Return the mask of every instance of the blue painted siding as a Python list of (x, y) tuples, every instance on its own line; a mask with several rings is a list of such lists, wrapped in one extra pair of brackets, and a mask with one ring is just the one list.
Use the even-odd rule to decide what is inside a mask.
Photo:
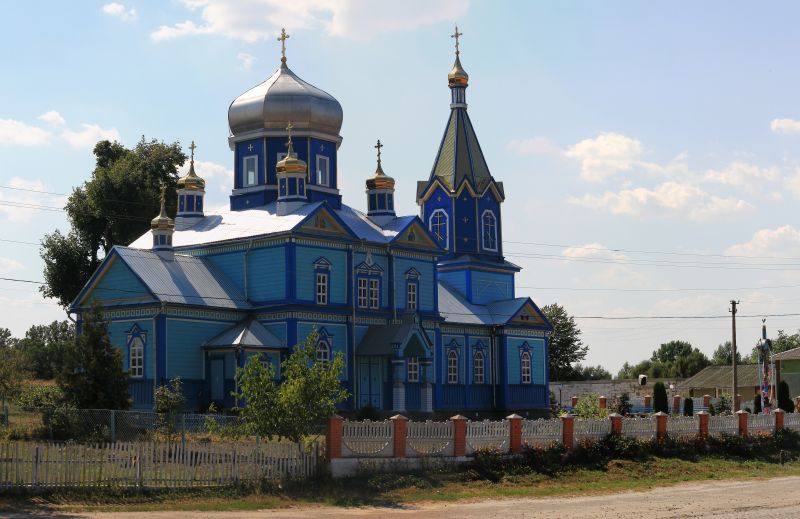
[(355, 339), (354, 344), (356, 348), (360, 343), (366, 333), (368, 329), (368, 326), (356, 326), (355, 329)]
[(262, 302), (269, 301), (285, 300), (286, 294), (285, 252), (284, 247), (272, 247), (270, 248), (255, 249), (250, 252), (248, 258), (248, 278), (249, 290), (248, 295), (250, 300)]
[[(502, 256), (502, 223), (500, 205), (490, 190), (478, 201), (478, 216), (481, 220), (479, 222), (479, 237), (481, 238), (480, 247), (482, 253)], [(495, 215), (497, 227), (497, 237), (498, 243), (497, 252), (491, 251), (484, 251), (483, 248), (482, 235), (483, 237), (482, 217), (485, 210), (491, 210)]]
[(453, 241), (454, 245), (454, 252), (461, 254), (478, 252), (477, 247), (477, 201), (471, 197), (465, 189), (460, 196), (455, 200), (454, 219), (455, 236)]
[(438, 278), (455, 290), (464, 297), (469, 298), (467, 282), (467, 275), (466, 270), (455, 270), (451, 271), (440, 271), (438, 274)]
[[(387, 256), (379, 254), (372, 254), (372, 260), (374, 264), (379, 266), (382, 270), (381, 278), (381, 285), (380, 306), (383, 310), (389, 307), (389, 293), (390, 289), (389, 284), (389, 269)], [(356, 252), (354, 255), (354, 267), (366, 261), (366, 253)]]
[(489, 337), (475, 336), (470, 336), (470, 350), (469, 354), (470, 360), (470, 364), (467, 370), (467, 376), (470, 384), (474, 384), (474, 364), (475, 352), (479, 350), (483, 352), (484, 356), (484, 385), (491, 385), (491, 342)]
[(272, 333), (277, 337), (283, 341), (284, 345), (286, 345), (287, 339), (287, 326), (285, 322), (262, 322), (261, 324)]
[(453, 346), (456, 346), (456, 350), (458, 354), (459, 366), (459, 384), (463, 384), (465, 379), (464, 377), (465, 365), (465, 351), (464, 349), (465, 339), (463, 335), (448, 335), (442, 334), (441, 339), (442, 349), (441, 378), (441, 382), (444, 386), (453, 384), (448, 384), (447, 371), (447, 358), (448, 353)]
[[(258, 184), (261, 185), (265, 183), (264, 176), (265, 171), (264, 150), (264, 142), (263, 138), (259, 138), (240, 142), (236, 144), (235, 151), (235, 172), (234, 187), (239, 188), (243, 187), (243, 172), (244, 158), (255, 154), (258, 158)], [(248, 149), (252, 146), (252, 152)]]
[(441, 242), (441, 246), (447, 246), (452, 252), (453, 222), (453, 202), (448, 193), (438, 185), (431, 196), (423, 206), (423, 222), (426, 228), (430, 230), (430, 216), (438, 209), (442, 209), (448, 214), (448, 243)]
[(337, 188), (338, 184), (337, 171), (337, 156), (335, 143), (312, 138), (310, 141), (310, 149), (311, 153), (310, 158), (307, 162), (309, 166), (309, 171), (312, 184), (316, 184), (316, 156), (318, 155), (327, 157), (329, 160), (329, 187), (333, 188)]
[(302, 301), (315, 302), (315, 269), (314, 262), (321, 257), (325, 257), (331, 264), (329, 279), (329, 304), (346, 304), (347, 268), (347, 251), (303, 246), (297, 245), (296, 250), (297, 298)]
[(469, 270), (467, 275), (471, 276), (471, 284), (472, 294), (471, 301), (476, 304), (484, 304), (495, 301), (505, 299), (512, 299), (514, 296), (514, 276), (510, 274), (473, 270)]
[(512, 385), (521, 383), (520, 360), (520, 355), (521, 349), (526, 342), (531, 349), (532, 374), (532, 384), (546, 384), (546, 368), (544, 339), (538, 338), (517, 338), (507, 337), (507, 347), (506, 345), (508, 358), (507, 369), (508, 383)]
[(347, 380), (347, 374), (349, 371), (349, 365), (351, 361), (347, 352), (347, 325), (337, 323), (333, 324), (329, 323), (324, 323), (298, 322), (297, 329), (298, 342), (304, 341), (315, 328), (318, 333), (324, 328), (331, 340), (333, 353), (340, 352), (344, 355), (345, 363), (345, 368), (340, 379)]
[(220, 270), (232, 280), (240, 290), (244, 291), (244, 253), (243, 251), (229, 253), (217, 254), (206, 256), (207, 260)]
[(398, 309), (405, 309), (406, 305), (406, 273), (412, 268), (416, 269), (420, 274), (418, 290), (418, 308), (423, 311), (434, 311), (434, 294), (435, 286), (434, 263), (419, 260), (415, 260), (404, 258), (395, 258), (395, 303)]
[(114, 257), (106, 272), (97, 283), (89, 295), (88, 302), (100, 301), (106, 304), (132, 302), (138, 303), (155, 301), (146, 287), (118, 257)]
[(177, 376), (186, 379), (199, 379), (204, 378), (203, 363), (203, 353), (202, 346), (204, 342), (212, 338), (234, 324), (230, 322), (214, 322), (194, 320), (183, 320), (167, 318), (167, 355), (166, 376), (170, 379)]

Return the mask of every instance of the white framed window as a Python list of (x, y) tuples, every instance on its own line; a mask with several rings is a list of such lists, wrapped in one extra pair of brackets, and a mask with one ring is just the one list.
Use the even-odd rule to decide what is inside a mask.
[(448, 249), (448, 215), (443, 209), (436, 209), (431, 215), (429, 222), (429, 228), (432, 233), (444, 248)]
[(361, 277), (358, 280), (357, 286), (358, 290), (357, 299), (359, 308), (368, 308), (368, 287), (369, 279)]
[(321, 363), (324, 365), (330, 361), (331, 350), (330, 349), (330, 345), (327, 341), (323, 340), (318, 343), (316, 347), (315, 358), (316, 362)]
[(144, 375), (143, 371), (144, 343), (141, 337), (138, 336), (131, 339), (129, 354), (129, 375), (133, 378), (140, 378)]
[(316, 274), (316, 303), (322, 305), (328, 304), (328, 295), (329, 291), (328, 282), (328, 273), (318, 272)]
[(521, 376), (521, 384), (529, 384), (532, 382), (531, 369), (531, 357), (529, 352), (523, 351), (521, 354), (520, 362)]
[(243, 162), (243, 186), (247, 187), (256, 185), (258, 181), (258, 156), (254, 155), (244, 157)]
[(490, 210), (485, 210), (482, 216), (482, 247), (484, 250), (497, 251), (498, 246), (497, 233), (497, 222), (494, 213)]
[(407, 303), (406, 308), (409, 310), (417, 310), (417, 289), (418, 287), (416, 282), (407, 282)]
[(407, 381), (410, 383), (414, 383), (419, 382), (419, 361), (418, 357), (409, 357), (407, 363)]
[(330, 186), (330, 177), (329, 166), (330, 162), (328, 157), (320, 155), (316, 155), (316, 169), (317, 173), (316, 177), (318, 185), (323, 186)]
[(458, 384), (458, 353), (454, 350), (449, 350), (447, 358), (447, 378), (448, 384)]
[(480, 350), (475, 352), (473, 363), (473, 382), (476, 384), (484, 384), (485, 378), (485, 362), (484, 353)]
[(380, 306), (380, 279), (369, 279), (369, 304), (370, 308), (374, 309), (378, 309)]

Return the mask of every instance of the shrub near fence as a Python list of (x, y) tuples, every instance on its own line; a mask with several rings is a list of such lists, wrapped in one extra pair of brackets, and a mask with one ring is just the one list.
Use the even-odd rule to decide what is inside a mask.
[(322, 460), (321, 447), (316, 443), (306, 447), (291, 443), (233, 444), (204, 443), (168, 444), (149, 442), (131, 443), (123, 442), (87, 445), (72, 444), (11, 442), (0, 445), (0, 489), (44, 489), (94, 487), (181, 488), (222, 486), (267, 480), (300, 479), (312, 477), (319, 472)]

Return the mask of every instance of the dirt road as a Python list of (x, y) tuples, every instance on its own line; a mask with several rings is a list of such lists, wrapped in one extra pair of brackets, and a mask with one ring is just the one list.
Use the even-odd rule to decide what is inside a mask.
[(497, 500), (463, 503), (421, 503), (402, 508), (354, 508), (315, 507), (245, 512), (169, 512), (69, 514), (64, 516), (96, 519), (234, 519), (257, 518), (261, 519), (336, 518), (397, 518), (476, 519), (480, 518), (525, 519), (553, 518), (588, 519), (657, 519), (680, 518), (737, 519), (800, 519), (800, 476), (768, 480), (741, 482), (737, 481), (692, 483), (648, 491), (596, 496), (562, 498)]

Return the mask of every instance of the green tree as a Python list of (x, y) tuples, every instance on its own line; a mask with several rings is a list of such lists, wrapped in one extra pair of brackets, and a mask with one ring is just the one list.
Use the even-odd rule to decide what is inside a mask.
[(18, 349), (13, 346), (4, 345), (0, 345), (0, 401), (4, 402), (9, 398), (16, 396), (22, 386), (23, 382), (28, 378), (29, 374), (26, 369), (24, 364), (24, 360)]
[(172, 442), (178, 432), (177, 427), (177, 414), (185, 408), (185, 399), (182, 387), (182, 381), (179, 376), (170, 380), (168, 384), (162, 385), (157, 388), (154, 393), (154, 409), (157, 414), (156, 429), (171, 442)]
[(756, 414), (761, 414), (762, 410), (762, 401), (761, 399), (762, 397), (760, 393), (758, 393), (754, 396), (753, 405), (753, 413)]
[(564, 376), (563, 380), (568, 381), (604, 380), (610, 380), (612, 377), (611, 373), (600, 365), (594, 366), (584, 366), (579, 363), (572, 367)]
[(66, 344), (74, 340), (75, 332), (74, 324), (69, 321), (54, 321), (48, 325), (33, 325), (26, 333), (25, 337), (18, 341), (17, 346), (24, 357), (26, 364), (35, 378), (44, 379), (52, 379), (55, 375), (55, 371), (62, 363), (62, 357)]
[(570, 314), (561, 306), (555, 303), (542, 307), (542, 311), (553, 326), (553, 332), (550, 338), (548, 354), (550, 380), (562, 380), (570, 374), (573, 364), (584, 360), (588, 352), (588, 346), (581, 341), (581, 331)]
[[(773, 353), (779, 353), (800, 347), (800, 331), (793, 334), (788, 334), (783, 330), (779, 330), (777, 338), (772, 340), (771, 348)], [(758, 348), (757, 346), (753, 348), (750, 358), (750, 362), (754, 363), (758, 361)]]
[(128, 390), (128, 374), (124, 372), (120, 350), (111, 344), (107, 330), (107, 324), (103, 317), (101, 308), (97, 305), (83, 315), (83, 326), (80, 334), (64, 350), (63, 363), (56, 375), (56, 382), (63, 391), (67, 403), (83, 409), (127, 409), (130, 405)]
[(607, 410), (599, 407), (599, 396), (595, 393), (591, 393), (589, 394), (585, 394), (579, 397), (575, 407), (573, 409), (573, 414), (582, 419), (599, 419), (607, 417)]
[(305, 436), (311, 433), (336, 411), (336, 405), (348, 398), (348, 393), (342, 386), (339, 378), (345, 368), (344, 356), (338, 351), (330, 362), (316, 362), (315, 357), (319, 334), (312, 332), (303, 343), (297, 345), (290, 356), (281, 363), (282, 382), (276, 381), (275, 370), (271, 363), (262, 362), (260, 356), (252, 355), (237, 373), (238, 391), (235, 395), (238, 400), (246, 403), (240, 414), (243, 420), (242, 433), (270, 437), (286, 438), (298, 443)]
[(650, 359), (655, 362), (669, 363), (673, 363), (682, 357), (690, 355), (693, 351), (693, 348), (691, 344), (685, 341), (679, 340), (674, 340), (661, 344), (658, 349), (654, 351)]
[(7, 328), (0, 328), (0, 347), (11, 347), (15, 345), (17, 341), (13, 336), (12, 332)]
[(667, 413), (669, 412), (668, 405), (668, 398), (666, 389), (665, 385), (661, 382), (657, 382), (653, 388), (653, 413), (662, 412)]
[(690, 417), (694, 415), (693, 406), (693, 399), (690, 397), (685, 397), (684, 400), (684, 415)]
[[(40, 290), (44, 296), (55, 298), (65, 307), (71, 303), (100, 263), (102, 256), (108, 253), (114, 245), (127, 245), (148, 230), (150, 221), (159, 211), (159, 190), (162, 183), (172, 190), (176, 185), (179, 166), (185, 162), (186, 156), (181, 150), (179, 143), (167, 144), (155, 140), (147, 141), (143, 138), (131, 150), (116, 142), (99, 141), (94, 149), (96, 163), (91, 179), (73, 190), (65, 206), (71, 229), (66, 235), (57, 231), (42, 238), (40, 254), (44, 262), (44, 284)], [(177, 197), (168, 197), (168, 211), (174, 211)]]
[(778, 407), (786, 412), (790, 413), (794, 412), (795, 408), (794, 403), (791, 398), (790, 394), (790, 390), (788, 384), (785, 380), (781, 380), (778, 385), (777, 396), (778, 403)]
[[(711, 360), (713, 365), (732, 365), (732, 347), (730, 341), (727, 341), (722, 344), (718, 345), (713, 354)], [(742, 363), (741, 352), (737, 347), (736, 360), (737, 365)]]
[(629, 393), (623, 392), (616, 396), (613, 406), (614, 412), (623, 416), (626, 416), (630, 414), (632, 409), (632, 405), (630, 399)]

